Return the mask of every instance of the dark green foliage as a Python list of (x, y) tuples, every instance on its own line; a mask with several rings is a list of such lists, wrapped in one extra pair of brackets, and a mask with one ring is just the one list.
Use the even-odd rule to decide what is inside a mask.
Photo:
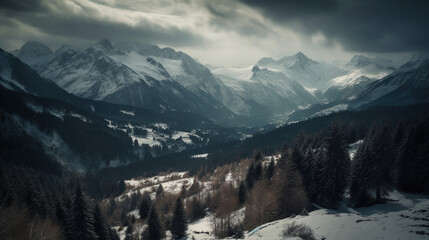
[(301, 170), (300, 171), (303, 179), (303, 183), (305, 187), (308, 196), (312, 201), (316, 199), (317, 193), (316, 172), (316, 160), (313, 154), (313, 149), (309, 148), (310, 149), (307, 149), (306, 153), (302, 160), (301, 166)]
[(319, 204), (325, 207), (335, 209), (338, 207), (338, 203), (343, 199), (343, 195), (347, 186), (350, 167), (350, 160), (348, 154), (347, 145), (337, 122), (331, 128), (329, 134), (324, 143), (324, 152), (323, 163), (324, 165), (321, 171), (320, 182), (321, 187), (318, 199)]
[(171, 224), (171, 230), (172, 238), (175, 239), (179, 239), (185, 236), (187, 228), (187, 224), (184, 207), (181, 199), (179, 196), (176, 201), (175, 207)]
[(266, 171), (265, 175), (266, 179), (271, 180), (274, 174), (275, 169), (275, 165), (273, 157), (272, 156), (269, 164), (268, 167), (267, 166), (265, 173)]
[(352, 206), (357, 207), (361, 207), (366, 205), (370, 203), (372, 199), (368, 191), (368, 187), (370, 182), (370, 174), (371, 170), (370, 167), (371, 165), (369, 153), (369, 136), (364, 141), (358, 148), (355, 156), (353, 160), (352, 169), (352, 179), (350, 189), (350, 194), (351, 202)]
[(262, 176), (262, 170), (263, 172), (262, 165), (261, 161), (260, 160), (256, 165), (254, 169), (254, 173), (253, 177), (255, 181), (260, 180)]
[(156, 207), (152, 205), (152, 207), (149, 214), (148, 221), (148, 226), (146, 230), (142, 235), (143, 239), (154, 240), (158, 240), (162, 239), (165, 235), (165, 233), (161, 224)]
[(245, 180), (247, 188), (249, 190), (253, 188), (253, 186), (255, 179), (255, 169), (253, 161), (248, 168), (247, 173)]
[(82, 183), (78, 182), (75, 188), (74, 193), (74, 198), (72, 210), (71, 230), (71, 234), (74, 240), (97, 240), (98, 238), (95, 232), (94, 225), (94, 219), (91, 208), (90, 204), (90, 200), (84, 192), (82, 188)]
[(94, 209), (94, 230), (97, 235), (98, 235), (99, 239), (100, 240), (110, 240), (110, 235), (108, 230), (108, 226), (106, 224), (102, 214), (100, 208), (97, 203)]
[(390, 130), (386, 124), (385, 125), (376, 130), (374, 135), (371, 139), (369, 150), (370, 151), (371, 165), (369, 169), (371, 169), (370, 176), (370, 185), (367, 187), (371, 187), (375, 189), (376, 202), (380, 202), (382, 197), (388, 194), (388, 192), (392, 189), (393, 185), (393, 168), (395, 165), (392, 143), (392, 138)]
[(158, 189), (157, 187), (156, 195), (157, 197), (163, 194), (164, 192), (164, 190), (162, 184), (159, 184)]
[(144, 194), (142, 200), (139, 210), (140, 219), (146, 219), (148, 217), (150, 209), (151, 209), (151, 205), (152, 205), (150, 197), (148, 194)]
[(398, 188), (401, 190), (413, 193), (428, 193), (429, 179), (429, 127), (429, 116), (427, 115), (420, 119), (412, 126), (409, 129), (399, 154), (398, 169)]
[(242, 180), (239, 186), (238, 193), (238, 199), (240, 204), (244, 204), (246, 200), (246, 189), (245, 185), (243, 181)]

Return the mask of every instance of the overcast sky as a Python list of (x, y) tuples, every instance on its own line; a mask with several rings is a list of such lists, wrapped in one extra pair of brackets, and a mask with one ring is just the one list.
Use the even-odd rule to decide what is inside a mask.
[(0, 48), (10, 51), (18, 48), (29, 39), (39, 41), (55, 49), (65, 44), (78, 48), (82, 48), (103, 38), (109, 38), (112, 42), (123, 41), (143, 42), (172, 47), (185, 52), (207, 64), (227, 66), (240, 66), (253, 64), (262, 57), (269, 56), (278, 58), (301, 51), (311, 58), (328, 62), (338, 59), (348, 59), (355, 54), (400, 58), (414, 52), (427, 52), (429, 48), (429, 1), (421, 0), (303, 0), (299, 1), (283, 0), (0, 0)]

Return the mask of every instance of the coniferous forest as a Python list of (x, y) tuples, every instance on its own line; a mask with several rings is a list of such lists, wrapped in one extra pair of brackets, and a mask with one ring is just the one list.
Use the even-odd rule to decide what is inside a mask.
[(304, 0), (300, 1), (208, 0), (172, 1), (168, 0), (121, 1), (113, 0), (0, 0), (0, 240), (206, 240), (210, 239), (361, 240), (395, 239), (400, 240), (427, 240), (429, 236), (429, 30), (429, 1)]

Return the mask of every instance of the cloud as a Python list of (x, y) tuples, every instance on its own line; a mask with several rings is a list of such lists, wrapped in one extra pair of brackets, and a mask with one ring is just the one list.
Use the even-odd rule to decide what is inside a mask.
[[(105, 37), (115, 40), (124, 40), (131, 39), (136, 41), (179, 46), (205, 43), (204, 38), (195, 31), (196, 23), (182, 16), (176, 15), (132, 10), (132, 5), (128, 8), (118, 8), (111, 6), (113, 2), (95, 2), (87, 0), (46, 0), (38, 2), (28, 1), (21, 4), (15, 4), (13, 1), (2, 3), (0, 10), (0, 19), (6, 29), (6, 23), (19, 22), (21, 26), (25, 25), (31, 27), (35, 35), (39, 34), (50, 35), (52, 38), (57, 37), (66, 37), (79, 38), (83, 40), (98, 40)], [(19, 35), (20, 28), (10, 32), (10, 36), (4, 36), (7, 38), (14, 38), (14, 35)]]
[(0, 1), (0, 9), (2, 9), (14, 11), (32, 11), (37, 10), (42, 8), (42, 5), (40, 0), (4, 0)]
[(251, 0), (239, 0), (243, 3), (260, 11), (268, 18), (286, 27), (292, 28), (308, 36), (321, 33), (329, 41), (339, 43), (346, 51), (383, 52), (424, 51), (429, 50), (429, 32), (427, 28), (429, 24), (429, 2), (417, 0), (393, 0), (389, 1), (377, 0), (303, 0), (299, 1), (285, 0), (269, 0), (265, 1)]

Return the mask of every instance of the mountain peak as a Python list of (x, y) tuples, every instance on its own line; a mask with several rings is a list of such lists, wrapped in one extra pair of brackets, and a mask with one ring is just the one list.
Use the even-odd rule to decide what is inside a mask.
[(258, 65), (256, 65), (252, 68), (252, 72), (255, 72), (253, 73), (258, 72), (260, 71), (260, 69)]
[(35, 41), (28, 41), (21, 47), (20, 52), (20, 54), (25, 54), (30, 56), (37, 57), (47, 56), (53, 54), (53, 51), (47, 46), (39, 42)]
[(294, 55), (293, 58), (295, 58), (301, 60), (312, 60), (305, 55), (305, 54), (300, 51)]
[(113, 49), (113, 46), (110, 41), (106, 38), (103, 39), (94, 44), (95, 47), (105, 51), (108, 51)]

